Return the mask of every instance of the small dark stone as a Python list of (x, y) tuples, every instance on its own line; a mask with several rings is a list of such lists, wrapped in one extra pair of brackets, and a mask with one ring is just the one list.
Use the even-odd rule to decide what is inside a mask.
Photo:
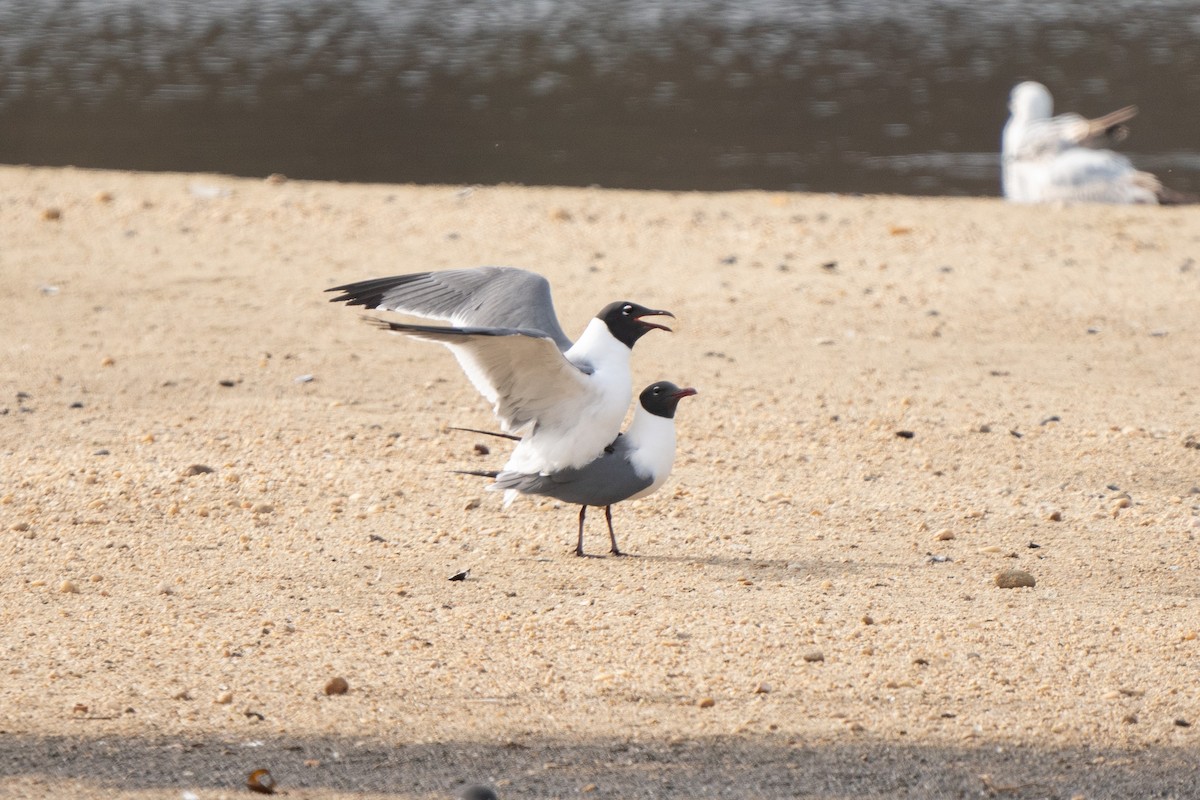
[(485, 444), (479, 443), (474, 444), (474, 450), (476, 454), (481, 455), (490, 455), (490, 449)]
[(213, 468), (203, 464), (196, 463), (189, 466), (184, 470), (183, 475), (188, 477), (200, 474), (206, 474), (215, 472)]
[(386, 542), (386, 539), (378, 535), (374, 534), (369, 534), (369, 540), (375, 542)]
[(1039, 424), (1043, 426), (1048, 424), (1052, 422), (1060, 422), (1061, 418), (1057, 415), (1053, 415), (1041, 420)]
[(837, 269), (838, 263), (837, 261), (830, 261), (821, 264), (821, 268), (827, 271), (832, 271)]
[(736, 263), (738, 259), (736, 255), (731, 255), (719, 259), (719, 263), (726, 265), (732, 265)]
[(914, 438), (915, 435), (913, 431), (905, 430), (899, 430), (894, 433), (898, 438), (910, 439)]
[(496, 792), (489, 787), (480, 785), (474, 785), (466, 788), (461, 795), (461, 800), (498, 800), (498, 796)]
[(1187, 720), (1182, 718), (1178, 718), (1174, 720), (1174, 725), (1180, 727), (1191, 727), (1191, 723)]
[(1031, 541), (1031, 542), (1028, 543), (1027, 547), (1031, 549), (1037, 549), (1041, 547), (1041, 545)]
[(220, 386), (228, 388), (232, 388), (236, 385), (235, 381), (227, 379), (222, 379), (218, 381)]
[(79, 401), (75, 401), (70, 404), (69, 408), (74, 409), (80, 409), (84, 408), (84, 404)]
[(453, 581), (464, 581), (468, 578), (470, 570), (468, 569), (455, 574), (451, 576), (448, 580)]
[(1010, 430), (1010, 435), (1011, 435), (1016, 438), (1022, 438), (1023, 434), (1020, 432), (1016, 430)]
[(98, 450), (94, 451), (94, 455), (101, 456), (106, 456), (111, 454), (109, 450), (103, 448)]

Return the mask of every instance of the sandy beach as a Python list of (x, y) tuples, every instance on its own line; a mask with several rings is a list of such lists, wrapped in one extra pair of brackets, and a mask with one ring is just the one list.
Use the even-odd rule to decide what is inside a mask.
[[(248, 773), (267, 768), (287, 798), (454, 798), (469, 784), (493, 785), (501, 798), (1200, 798), (1200, 218), (1194, 208), (1012, 207), (1000, 201), (755, 193), (692, 194), (511, 187), (357, 185), (0, 166), (0, 272), (7, 290), (0, 341), (0, 797), (244, 798)], [(613, 509), (624, 558), (573, 556), (577, 507), (522, 499), (507, 510), (483, 480), (450, 471), (500, 467), (508, 444), (448, 427), (494, 428), (490, 411), (444, 348), (379, 332), (323, 290), (368, 277), (487, 264), (518, 265), (547, 275), (569, 335), (610, 300), (630, 299), (677, 314), (676, 333), (647, 335), (633, 355), (635, 386), (666, 378), (701, 392), (680, 405), (675, 472), (658, 494)], [(602, 512), (590, 513), (585, 544), (593, 554), (608, 551)], [(1002, 570), (1023, 570), (1034, 587), (998, 588)]]

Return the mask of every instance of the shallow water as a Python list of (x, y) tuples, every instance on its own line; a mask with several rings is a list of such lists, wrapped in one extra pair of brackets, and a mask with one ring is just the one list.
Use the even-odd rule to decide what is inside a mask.
[(39, 2), (0, 0), (0, 162), (205, 171), (362, 181), (551, 184), (705, 190), (745, 188), (981, 195), (998, 193), (998, 144), (1009, 87), (1031, 77), (1049, 84), (1061, 109), (1094, 115), (1134, 102), (1142, 111), (1122, 149), (1174, 188), (1199, 192), (1200, 11), (1191, 3), (869, 2), (751, 0), (576, 3), (518, 0), (507, 3), (361, 0), (195, 0)]

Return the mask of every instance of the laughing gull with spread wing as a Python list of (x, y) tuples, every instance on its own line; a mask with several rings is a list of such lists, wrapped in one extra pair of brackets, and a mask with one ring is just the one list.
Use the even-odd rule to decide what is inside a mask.
[(603, 308), (574, 343), (565, 335), (555, 314), (548, 280), (534, 272), (504, 267), (483, 268), (421, 273), (363, 281), (328, 289), (342, 293), (330, 301), (451, 322), (452, 327), (401, 323), (372, 319), (383, 328), (448, 346), (473, 384), (491, 404), (504, 432), (522, 437), (505, 470), (533, 474), (583, 467), (617, 437), (632, 395), (630, 360), (632, 346), (649, 330), (671, 330), (644, 318), (674, 315), (626, 301), (613, 302)]
[(507, 468), (499, 472), (477, 471), (460, 471), (464, 474), (495, 478), (490, 490), (505, 490), (507, 506), (517, 493), (549, 497), (580, 506), (576, 556), (583, 556), (583, 531), (587, 506), (604, 506), (612, 554), (623, 555), (618, 547), (612, 525), (612, 504), (650, 495), (664, 484), (672, 469), (676, 447), (674, 417), (678, 403), (682, 398), (698, 394), (694, 388), (681, 388), (668, 381), (659, 381), (642, 390), (630, 427), (594, 458), (582, 466), (546, 472), (524, 473)]

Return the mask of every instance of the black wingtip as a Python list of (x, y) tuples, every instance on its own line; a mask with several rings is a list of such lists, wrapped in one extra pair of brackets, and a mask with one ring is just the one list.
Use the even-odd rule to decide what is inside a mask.
[(349, 306), (365, 306), (369, 308), (376, 308), (383, 302), (386, 294), (397, 287), (424, 277), (428, 273), (416, 273), (409, 275), (393, 276), (365, 280), (327, 288), (325, 292), (341, 292), (341, 294), (330, 299), (330, 302), (342, 302)]
[(391, 322), (374, 316), (364, 314), (360, 317), (364, 323), (382, 330), (394, 330)]

